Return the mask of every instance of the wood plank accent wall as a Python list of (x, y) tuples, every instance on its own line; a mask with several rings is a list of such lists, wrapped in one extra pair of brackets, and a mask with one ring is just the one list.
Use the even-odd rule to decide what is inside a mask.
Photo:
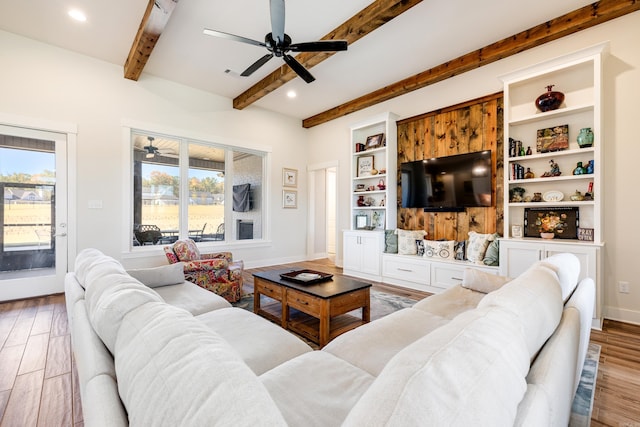
[[(398, 228), (414, 230), (424, 229), (428, 234), (428, 239), (467, 240), (469, 230), (481, 233), (501, 232), (503, 228), (503, 96), (501, 92), (467, 102), (403, 120), (397, 122), (398, 159), (398, 203), (397, 220)], [(426, 212), (418, 208), (401, 208), (400, 163), (405, 162), (472, 152), (483, 150), (492, 150), (493, 187), (492, 194), (494, 203), (493, 207), (468, 208), (463, 212)]]

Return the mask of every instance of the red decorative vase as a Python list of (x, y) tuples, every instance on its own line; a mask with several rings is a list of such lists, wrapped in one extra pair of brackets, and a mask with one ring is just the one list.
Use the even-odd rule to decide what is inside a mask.
[(535, 102), (536, 106), (541, 112), (545, 112), (558, 109), (564, 100), (565, 96), (562, 92), (552, 91), (553, 85), (547, 85), (547, 92), (541, 95), (537, 98)]

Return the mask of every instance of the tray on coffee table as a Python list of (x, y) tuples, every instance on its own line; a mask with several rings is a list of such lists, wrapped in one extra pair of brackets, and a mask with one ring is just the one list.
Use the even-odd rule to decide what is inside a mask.
[(294, 282), (304, 284), (313, 284), (325, 281), (332, 280), (333, 275), (313, 270), (303, 269), (280, 274), (280, 276), (282, 279), (294, 281)]

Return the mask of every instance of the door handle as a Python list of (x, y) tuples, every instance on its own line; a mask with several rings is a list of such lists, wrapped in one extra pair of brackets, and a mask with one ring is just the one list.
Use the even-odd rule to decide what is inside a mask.
[(62, 233), (57, 233), (52, 236), (56, 237), (66, 237), (67, 235), (68, 234), (64, 232)]

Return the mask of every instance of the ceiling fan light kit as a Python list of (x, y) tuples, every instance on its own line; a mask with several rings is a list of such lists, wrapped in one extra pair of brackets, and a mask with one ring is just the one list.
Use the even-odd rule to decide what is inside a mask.
[(323, 40), (311, 42), (296, 43), (292, 43), (290, 36), (284, 33), (285, 11), (285, 4), (284, 0), (270, 0), (270, 10), (272, 31), (265, 36), (265, 41), (261, 42), (240, 36), (210, 29), (204, 29), (204, 34), (254, 45), (264, 47), (270, 52), (260, 58), (243, 71), (240, 75), (246, 77), (251, 75), (275, 56), (282, 57), (292, 70), (306, 82), (311, 83), (315, 79), (303, 65), (287, 52), (330, 52), (345, 51), (348, 47), (348, 43), (343, 40)]

